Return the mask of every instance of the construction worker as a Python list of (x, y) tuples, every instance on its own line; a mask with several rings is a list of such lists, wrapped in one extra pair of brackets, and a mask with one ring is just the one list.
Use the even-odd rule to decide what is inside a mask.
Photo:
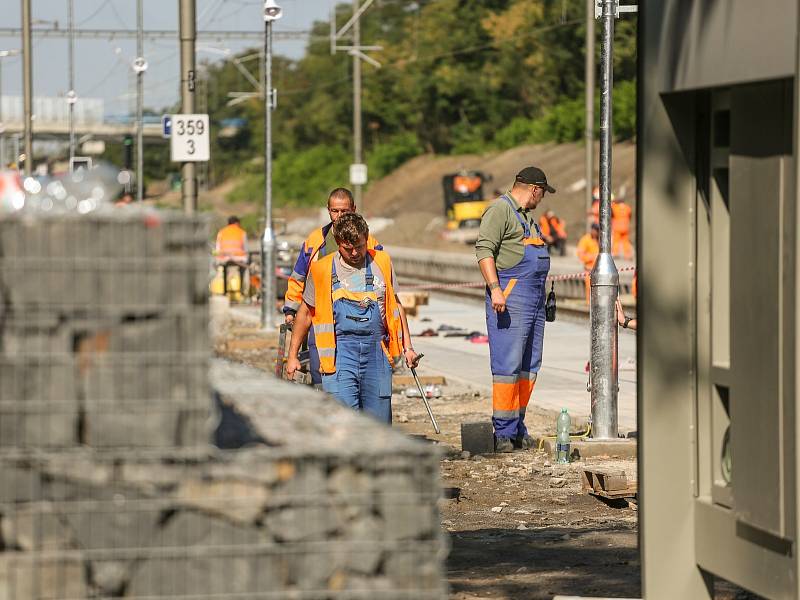
[(216, 239), (215, 257), (217, 265), (223, 266), (223, 284), (224, 294), (228, 293), (227, 269), (230, 265), (237, 267), (239, 272), (240, 289), (243, 289), (244, 281), (244, 275), (248, 265), (247, 234), (241, 226), (239, 218), (235, 215), (228, 218), (228, 225), (219, 230)]
[(524, 424), (526, 409), (541, 365), (545, 319), (545, 282), (551, 265), (548, 249), (531, 212), (538, 206), (546, 192), (554, 193), (555, 189), (550, 186), (543, 171), (536, 167), (526, 167), (517, 174), (512, 189), (487, 208), (482, 218), (476, 248), (476, 257), (486, 285), (486, 316), (493, 387), (493, 423), (496, 452), (509, 452), (516, 448), (528, 449), (534, 444)]
[(133, 195), (129, 192), (124, 192), (116, 201), (114, 205), (116, 207), (126, 206), (133, 203)]
[(626, 204), (622, 198), (617, 199), (612, 196), (612, 202), (611, 206), (612, 218), (612, 253), (614, 257), (621, 257), (629, 260), (633, 258), (633, 247), (630, 240), (630, 230), (632, 210), (630, 206)]
[(543, 237), (549, 248), (554, 248), (559, 251), (559, 256), (565, 256), (566, 252), (566, 243), (567, 237), (565, 221), (557, 217), (553, 210), (548, 210), (539, 218), (539, 227)]
[[(351, 191), (343, 186), (331, 191), (328, 197), (327, 206), (330, 222), (324, 226), (313, 231), (306, 239), (301, 247), (296, 263), (289, 279), (283, 309), (286, 323), (291, 323), (301, 305), (306, 279), (311, 263), (336, 252), (338, 247), (333, 234), (333, 225), (341, 215), (355, 212), (355, 202)], [(322, 382), (319, 367), (320, 362), (315, 341), (315, 335), (312, 329), (308, 336), (308, 341), (310, 364), (309, 368), (313, 384), (319, 388)], [(370, 234), (367, 241), (367, 248), (381, 250), (382, 246)]]
[(592, 221), (591, 222), (599, 225), (599, 221), (600, 191), (598, 186), (595, 186), (592, 191), (592, 203), (591, 208), (587, 215), (591, 217)]
[(582, 263), (587, 274), (585, 278), (587, 304), (590, 304), (590, 293), (591, 287), (589, 274), (593, 268), (599, 254), (599, 238), (600, 228), (599, 224), (592, 223), (589, 233), (583, 235), (578, 242), (576, 250), (577, 257)]
[(368, 248), (369, 233), (367, 224), (362, 216), (349, 211), (338, 218), (332, 227), (338, 250), (316, 261), (311, 265), (304, 289), (301, 305), (295, 317), (293, 334), (285, 371), (290, 378), (300, 366), (298, 352), (302, 341), (312, 324), (319, 354), (323, 388), (345, 405), (369, 414), (383, 422), (391, 424), (392, 365), (403, 355), (408, 366), (415, 367), (418, 361), (395, 289), (396, 281), (390, 258), (386, 252)]

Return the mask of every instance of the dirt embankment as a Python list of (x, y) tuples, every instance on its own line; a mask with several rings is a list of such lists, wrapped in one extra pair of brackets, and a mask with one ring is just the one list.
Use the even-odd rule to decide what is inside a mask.
[[(481, 170), (493, 176), (493, 180), (486, 185), (485, 192), (490, 195), (496, 189), (504, 191), (510, 187), (517, 172), (525, 166), (533, 164), (541, 167), (548, 176), (548, 180), (558, 191), (557, 195), (546, 195), (540, 210), (552, 209), (567, 222), (567, 227), (572, 243), (576, 242), (585, 224), (584, 175), (584, 152), (582, 144), (544, 144), (517, 147), (503, 152), (478, 155), (444, 156), (424, 155), (412, 159), (387, 176), (372, 183), (365, 195), (365, 211), (368, 217), (389, 217), (395, 219), (395, 226), (380, 233), (380, 239), (389, 244), (437, 247), (444, 244), (451, 250), (455, 245), (438, 240), (438, 233), (444, 225), (444, 205), (441, 178), (462, 168)], [(635, 144), (621, 142), (613, 147), (613, 190), (617, 195), (621, 192), (632, 204), (635, 187)]]

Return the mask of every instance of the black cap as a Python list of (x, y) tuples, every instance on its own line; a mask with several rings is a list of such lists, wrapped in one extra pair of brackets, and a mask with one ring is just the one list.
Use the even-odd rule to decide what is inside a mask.
[(516, 175), (515, 181), (524, 184), (535, 184), (541, 186), (550, 193), (555, 193), (556, 191), (553, 187), (548, 184), (546, 177), (543, 171), (537, 167), (530, 166), (523, 169)]

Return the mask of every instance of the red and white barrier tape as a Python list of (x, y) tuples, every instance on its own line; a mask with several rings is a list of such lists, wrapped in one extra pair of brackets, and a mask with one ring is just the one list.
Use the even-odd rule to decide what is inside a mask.
[[(462, 283), (423, 284), (413, 285), (401, 285), (401, 291), (412, 290), (429, 290), (446, 289), (469, 288), (478, 288), (485, 287), (485, 282), (466, 282)], [(547, 277), (547, 282), (553, 282), (584, 279), (590, 275), (586, 272), (568, 274), (552, 275)], [(619, 272), (635, 271), (636, 267), (631, 266), (618, 269)]]
[[(485, 282), (459, 282), (455, 283), (440, 283), (405, 285), (401, 285), (401, 291), (412, 290), (430, 290), (447, 289), (470, 288), (478, 288), (485, 287)], [(585, 272), (567, 274), (551, 275), (547, 277), (547, 282), (555, 282), (571, 280), (577, 280), (586, 278), (589, 274)], [(631, 266), (619, 268), (617, 272), (626, 272), (635, 271), (637, 267)], [(290, 277), (276, 270), (276, 278), (288, 280)]]

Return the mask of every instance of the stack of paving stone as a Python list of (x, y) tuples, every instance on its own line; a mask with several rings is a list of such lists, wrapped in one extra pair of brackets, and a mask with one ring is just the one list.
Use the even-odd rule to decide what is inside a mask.
[(206, 366), (209, 356), (207, 324), (208, 236), (205, 220), (138, 210), (105, 211), (98, 214), (50, 216), (34, 214), (0, 218), (0, 447), (61, 448), (81, 444), (97, 447), (161, 447), (190, 446), (207, 441), (205, 425), (209, 415)]
[[(270, 375), (244, 366), (209, 360), (205, 311), (208, 267), (205, 228), (200, 220), (134, 211), (53, 220), (48, 217), (0, 219), (0, 570), (0, 600), (106, 598), (150, 599), (295, 598), (440, 599), (448, 595), (442, 572), (446, 543), (438, 523), (438, 455), (433, 449), (348, 410), (307, 388), (277, 381)], [(70, 289), (80, 281), (94, 281), (95, 294)]]

